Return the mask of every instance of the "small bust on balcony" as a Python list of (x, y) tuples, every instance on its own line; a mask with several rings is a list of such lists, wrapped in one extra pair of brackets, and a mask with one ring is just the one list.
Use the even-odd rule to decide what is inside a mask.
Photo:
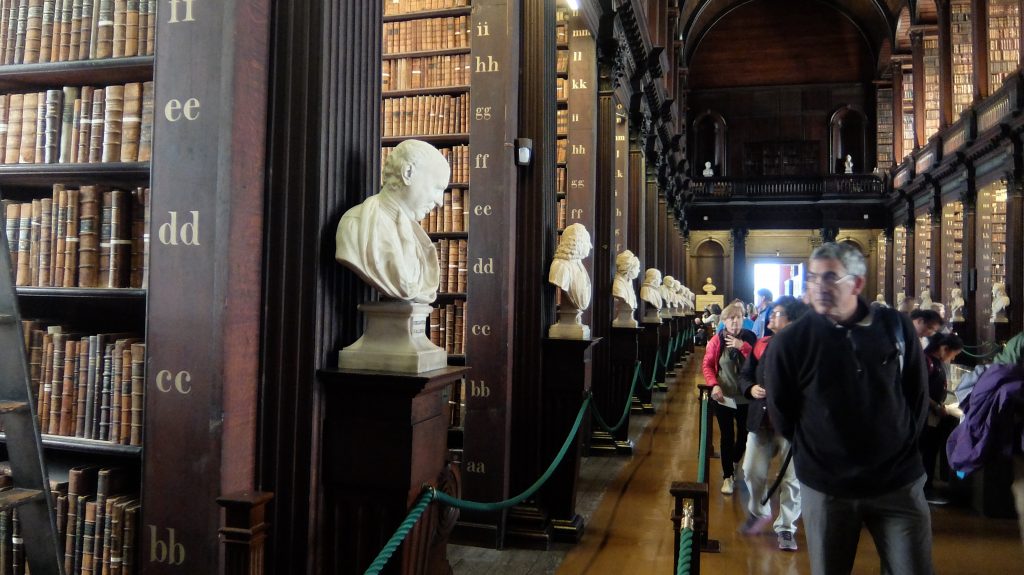
[(703, 177), (711, 178), (715, 175), (711, 165), (711, 161), (706, 161), (704, 164), (704, 169), (702, 173)]
[(1010, 304), (1010, 299), (1007, 295), (1006, 291), (1005, 284), (1001, 282), (995, 282), (992, 287), (992, 298), (990, 323), (1004, 323), (1008, 321), (1006, 311)]
[(852, 156), (848, 154), (845, 158), (844, 167), (844, 174), (853, 174), (853, 165)]

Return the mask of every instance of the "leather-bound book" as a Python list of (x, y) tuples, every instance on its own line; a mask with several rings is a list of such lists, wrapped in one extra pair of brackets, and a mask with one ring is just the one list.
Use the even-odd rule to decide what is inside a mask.
[(79, 219), (79, 261), (78, 274), (79, 278), (78, 287), (97, 287), (99, 256), (99, 234), (101, 203), (101, 195), (95, 186), (82, 186), (80, 190)]
[(121, 145), (120, 152), (120, 162), (134, 162), (138, 160), (141, 133), (142, 113), (142, 83), (128, 83), (123, 88), (123, 108), (120, 141)]
[(19, 163), (21, 142), (22, 119), (24, 104), (24, 94), (11, 94), (8, 98), (8, 118), (6, 139), (4, 149), (4, 164), (14, 164)]
[(88, 144), (88, 162), (93, 163), (102, 162), (103, 144), (103, 139), (105, 135), (105, 113), (106, 95), (104, 89), (95, 89), (93, 92), (92, 104), (90, 136)]
[(104, 110), (102, 152), (101, 162), (115, 162), (120, 161), (121, 153), (121, 143), (124, 102), (124, 85), (112, 85), (104, 88)]
[(78, 275), (79, 227), (79, 215), (80, 211), (79, 200), (79, 190), (67, 190), (68, 206), (64, 246), (65, 250), (63, 263), (64, 267), (62, 278), (62, 287), (76, 287)]

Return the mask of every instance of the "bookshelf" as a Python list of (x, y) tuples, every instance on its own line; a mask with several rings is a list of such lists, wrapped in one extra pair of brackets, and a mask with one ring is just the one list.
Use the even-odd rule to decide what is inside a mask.
[(953, 119), (959, 118), (961, 113), (972, 105), (973, 99), (973, 37), (971, 5), (971, 0), (952, 0), (950, 4), (950, 37), (952, 72), (952, 90)]
[(961, 201), (952, 201), (943, 205), (941, 226), (942, 232), (942, 262), (943, 286), (942, 300), (949, 310), (952, 300), (951, 291), (955, 288), (962, 288), (964, 229), (964, 209)]
[(914, 105), (913, 82), (913, 74), (912, 70), (906, 68), (903, 70), (902, 93), (902, 149), (904, 157), (910, 154), (915, 148)]
[(615, 178), (614, 182), (615, 198), (614, 206), (615, 214), (613, 221), (613, 240), (615, 244), (614, 252), (616, 255), (625, 249), (630, 249), (636, 252), (639, 248), (629, 244), (629, 223), (630, 219), (629, 206), (629, 192), (627, 175), (629, 162), (629, 125), (625, 107), (617, 102), (616, 107), (615, 142)]
[[(441, 269), (439, 295), (429, 321), (429, 336), (432, 342), (442, 348), (457, 361), (465, 356), (466, 283), (468, 275), (468, 261), (470, 173), (469, 123), (471, 90), (471, 66), (469, 22), (471, 8), (466, 1), (445, 0), (415, 2), (384, 2), (383, 41), (384, 57), (381, 70), (381, 117), (382, 135), (381, 166), (399, 141), (414, 137), (435, 145), (451, 166), (451, 184), (444, 193), (443, 206), (434, 209), (420, 224), (435, 242)], [(457, 385), (451, 400), (457, 406), (462, 400), (464, 389)]]
[(877, 133), (876, 148), (876, 165), (879, 170), (886, 170), (895, 163), (894, 150), (894, 142), (893, 105), (892, 88), (881, 88), (877, 91), (876, 102)]
[(991, 340), (995, 337), (994, 328), (990, 322), (993, 285), (998, 282), (1006, 283), (1006, 265), (1007, 191), (1005, 182), (997, 181), (981, 189), (978, 194), (977, 207), (977, 250), (976, 255), (978, 279), (976, 295), (977, 299), (978, 321), (981, 328), (979, 332), (987, 339)]
[(570, 151), (568, 133), (570, 79), (571, 63), (568, 43), (569, 33), (569, 11), (563, 2), (557, 2), (555, 16), (556, 46), (555, 50), (556, 66), (556, 125), (555, 138), (556, 152), (555, 185), (557, 205), (556, 210), (556, 229), (559, 234), (571, 223), (569, 216), (569, 172), (568, 163)]
[(899, 294), (906, 294), (907, 286), (906, 278), (907, 278), (906, 260), (907, 240), (906, 228), (902, 225), (897, 225), (894, 230), (893, 239), (893, 280), (894, 292), (892, 305), (895, 306), (898, 300)]
[[(915, 219), (915, 275), (915, 293), (919, 298), (925, 288), (931, 290), (932, 278), (931, 272), (932, 266), (931, 256), (932, 252), (932, 222), (931, 215), (926, 212)], [(937, 300), (939, 294), (933, 294), (933, 299)]]
[[(154, 128), (154, 59), (156, 2), (89, 2), (90, 12), (73, 15), (72, 2), (39, 3), (39, 12), (27, 2), (1, 0), (0, 5), (0, 186), (3, 208), (2, 226), (10, 245), (38, 421), (58, 518), (58, 533), (67, 573), (107, 570), (116, 561), (124, 574), (141, 573), (142, 489), (146, 386), (150, 171)], [(112, 536), (94, 538), (93, 563), (86, 566), (74, 547), (82, 548), (86, 510), (95, 517), (95, 532)], [(11, 517), (6, 510), (0, 517), (0, 546), (18, 548), (20, 535), (9, 529)], [(18, 34), (18, 24), (24, 11), (25, 31)]]
[[(888, 241), (885, 232), (883, 231), (877, 235), (877, 246), (876, 287), (876, 293), (885, 295), (887, 271), (887, 247)], [(894, 305), (894, 302), (887, 300), (890, 305)]]
[(1020, 55), (1019, 50), (1020, 26), (1019, 2), (1014, 0), (988, 0), (988, 65), (990, 90), (995, 91), (1000, 87), (1005, 77), (1018, 68)]
[(933, 35), (923, 37), (923, 67), (925, 141), (938, 131), (940, 126), (939, 99), (939, 38)]

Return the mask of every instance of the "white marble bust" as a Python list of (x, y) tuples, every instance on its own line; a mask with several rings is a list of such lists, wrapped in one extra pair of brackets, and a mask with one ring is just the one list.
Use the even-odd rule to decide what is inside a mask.
[(954, 288), (951, 290), (950, 311), (950, 320), (953, 322), (962, 322), (966, 320), (963, 314), (963, 309), (965, 305), (965, 301), (962, 295), (962, 290), (959, 288)]
[(663, 303), (660, 313), (662, 318), (668, 318), (672, 317), (672, 312), (676, 305), (674, 287), (675, 279), (669, 275), (663, 277), (662, 285), (659, 288), (660, 293)]
[(931, 297), (930, 289), (926, 288), (921, 291), (920, 301), (919, 308), (925, 310), (933, 310), (933, 301)]
[(875, 300), (875, 304), (881, 307), (889, 307), (886, 301), (883, 293), (878, 293), (876, 296)]
[(702, 172), (703, 177), (714, 177), (714, 172), (711, 166), (711, 162), (707, 160), (704, 164), (704, 168)]
[(1006, 293), (1005, 286), (1003, 282), (995, 282), (992, 287), (992, 298), (990, 322), (995, 323), (1002, 323), (1007, 322), (1006, 311), (1010, 304), (1010, 300)]
[(567, 227), (562, 234), (549, 271), (549, 282), (560, 288), (563, 293), (562, 305), (567, 304), (578, 310), (586, 310), (589, 306), (592, 294), (591, 282), (582, 261), (589, 255), (592, 247), (589, 233), (582, 224), (576, 223)]
[(384, 162), (380, 192), (347, 211), (341, 219), (336, 232), (336, 260), (357, 273), (359, 277), (389, 298), (419, 303), (429, 303), (435, 301), (439, 282), (438, 258), (434, 244), (419, 223), (434, 207), (442, 205), (444, 191), (449, 184), (450, 168), (442, 154), (430, 144), (417, 140), (406, 140), (398, 145)]
[(645, 273), (645, 277), (641, 286), (640, 297), (643, 301), (647, 303), (644, 321), (649, 322), (660, 323), (660, 317), (659, 313), (664, 303), (661, 294), (662, 274), (657, 268), (648, 268)]
[(853, 165), (852, 156), (848, 154), (845, 158), (844, 167), (844, 174), (853, 174)]
[(616, 315), (612, 325), (616, 327), (639, 327), (633, 316), (637, 303), (636, 295), (633, 282), (638, 276), (640, 267), (640, 261), (629, 249), (617, 254), (616, 261), (617, 270), (612, 285), (612, 295), (616, 303)]

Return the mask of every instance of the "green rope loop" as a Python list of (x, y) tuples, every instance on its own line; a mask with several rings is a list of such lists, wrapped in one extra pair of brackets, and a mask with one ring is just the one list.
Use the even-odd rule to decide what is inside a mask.
[(645, 390), (652, 390), (656, 382), (657, 367), (661, 362), (660, 358), (661, 356), (661, 351), (660, 349), (656, 352), (656, 356), (652, 365), (653, 366), (651, 375), (649, 381), (642, 384)]
[(498, 511), (512, 507), (524, 501), (536, 493), (551, 476), (563, 460), (579, 430), (584, 416), (592, 401), (592, 397), (588, 395), (584, 401), (577, 415), (572, 429), (555, 458), (541, 477), (525, 491), (518, 495), (507, 500), (491, 503), (486, 503), (464, 500), (452, 497), (442, 492), (435, 492), (435, 498), (441, 503), (459, 508), (482, 512)]
[(693, 550), (693, 540), (694, 534), (692, 529), (685, 527), (680, 530), (680, 538), (679, 551), (676, 569), (676, 575), (689, 575), (691, 572), (691, 562)]
[(591, 404), (591, 408), (593, 412), (596, 421), (607, 433), (612, 434), (616, 433), (619, 429), (626, 421), (632, 404), (632, 398), (638, 382), (640, 373), (641, 362), (637, 361), (635, 365), (631, 386), (626, 398), (625, 407), (618, 423), (613, 427), (609, 427), (601, 415), (598, 408), (595, 404)]
[(424, 492), (405, 519), (365, 572), (365, 575), (377, 575), (384, 568), (391, 557), (404, 540), (412, 528), (418, 521), (433, 499), (435, 493), (432, 489)]
[(1003, 347), (996, 342), (985, 341), (975, 346), (969, 345), (964, 344), (964, 349), (979, 349), (984, 348), (990, 346), (999, 347)]
[(708, 414), (709, 408), (707, 395), (702, 393), (701, 408), (700, 431), (699, 460), (698, 461), (698, 482), (702, 483), (707, 482), (705, 464), (706, 460), (707, 444), (706, 440), (707, 436)]
[(1000, 348), (997, 347), (991, 351), (986, 353), (980, 354), (974, 354), (970, 352), (966, 351), (966, 349), (960, 351), (970, 357), (980, 359), (985, 359), (994, 356), (1000, 352)]

